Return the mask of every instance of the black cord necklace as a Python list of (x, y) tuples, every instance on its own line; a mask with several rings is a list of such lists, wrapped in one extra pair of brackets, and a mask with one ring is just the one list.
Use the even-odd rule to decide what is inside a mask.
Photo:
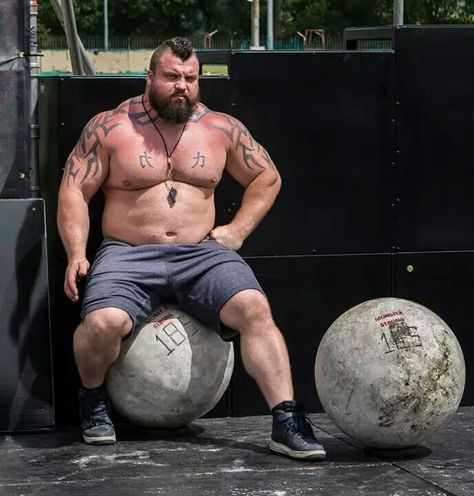
[(168, 200), (172, 206), (176, 203), (177, 191), (173, 186), (169, 187), (166, 181), (173, 181), (172, 172), (172, 162), (171, 158), (179, 143), (183, 135), (187, 123), (185, 123), (177, 140), (170, 153), (168, 150), (167, 144), (164, 137), (162, 133), (156, 124), (152, 119), (145, 105), (144, 100), (144, 96), (142, 93), (142, 105), (148, 117), (162, 139), (167, 157), (167, 175), (164, 182), (166, 189), (168, 192)]

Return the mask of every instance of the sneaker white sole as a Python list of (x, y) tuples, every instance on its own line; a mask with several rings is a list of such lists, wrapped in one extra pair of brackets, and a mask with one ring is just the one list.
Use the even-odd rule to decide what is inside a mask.
[(110, 445), (115, 443), (116, 441), (116, 436), (114, 435), (102, 436), (89, 436), (83, 435), (83, 439), (86, 444), (97, 445)]
[(283, 444), (271, 440), (269, 444), (270, 449), (275, 452), (286, 455), (290, 457), (295, 459), (306, 460), (326, 460), (326, 451), (322, 448), (317, 450), (305, 451), (296, 451)]

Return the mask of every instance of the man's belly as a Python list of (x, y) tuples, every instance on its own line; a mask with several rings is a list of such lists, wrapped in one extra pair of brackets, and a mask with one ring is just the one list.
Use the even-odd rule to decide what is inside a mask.
[(131, 244), (174, 243), (196, 243), (201, 241), (214, 226), (215, 216), (214, 198), (213, 194), (183, 183), (178, 183), (176, 187), (178, 194), (174, 203), (168, 200), (168, 192), (163, 183), (145, 190), (133, 191), (122, 191), (116, 190), (105, 192), (105, 204), (102, 222), (103, 236), (122, 240)]

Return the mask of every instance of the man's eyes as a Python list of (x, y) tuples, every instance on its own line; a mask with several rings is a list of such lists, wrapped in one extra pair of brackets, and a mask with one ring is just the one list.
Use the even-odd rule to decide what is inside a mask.
[[(170, 80), (175, 80), (180, 79), (180, 76), (176, 74), (170, 74), (166, 75), (166, 78)], [(189, 76), (185, 77), (186, 82), (190, 82), (189, 83), (196, 81), (197, 77), (198, 76)]]

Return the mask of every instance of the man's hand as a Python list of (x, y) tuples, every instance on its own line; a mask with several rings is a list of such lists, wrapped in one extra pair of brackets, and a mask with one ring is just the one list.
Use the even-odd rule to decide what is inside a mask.
[(64, 290), (68, 298), (75, 302), (79, 300), (79, 294), (77, 286), (77, 282), (87, 275), (90, 265), (87, 259), (83, 258), (82, 259), (72, 260), (68, 264), (65, 275)]
[(244, 239), (237, 235), (230, 225), (225, 225), (223, 226), (219, 226), (210, 231), (209, 236), (216, 241), (230, 249), (236, 252), (242, 246)]

